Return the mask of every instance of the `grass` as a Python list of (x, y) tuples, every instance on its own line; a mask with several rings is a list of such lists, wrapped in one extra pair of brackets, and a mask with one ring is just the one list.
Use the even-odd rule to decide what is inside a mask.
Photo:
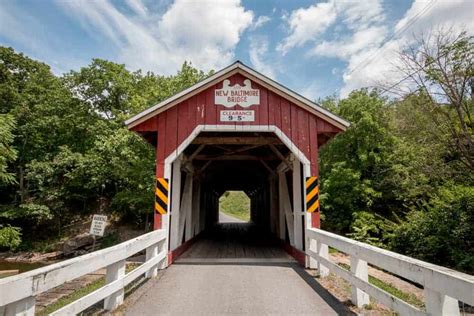
[(40, 316), (47, 315), (69, 304), (90, 293), (96, 290), (105, 285), (105, 278), (101, 278), (93, 282), (88, 285), (77, 290), (69, 295), (61, 298), (55, 302), (49, 305), (42, 310), (36, 315)]
[(225, 214), (248, 222), (250, 219), (250, 200), (248, 196), (242, 191), (227, 191), (219, 198), (219, 211)]
[[(395, 287), (391, 284), (383, 281), (375, 277), (369, 275), (369, 283), (381, 289), (395, 297), (396, 297), (418, 308), (424, 308), (424, 302), (418, 299), (414, 294), (405, 292)], [(350, 270), (350, 265), (342, 263), (337, 264), (347, 270)]]
[(400, 299), (416, 307), (420, 308), (424, 308), (424, 302), (418, 299), (414, 294), (405, 292), (400, 290), (392, 285), (372, 276), (369, 275), (369, 283), (370, 283), (379, 288)]
[[(63, 307), (77, 300), (86, 295), (91, 293), (96, 290), (97, 290), (105, 285), (105, 278), (101, 278), (95, 281), (94, 281), (86, 286), (81, 288), (70, 294), (61, 298), (55, 302), (47, 306), (42, 310), (35, 315), (41, 316), (48, 315), (53, 312), (58, 310)], [(140, 264), (130, 263), (126, 265), (126, 274), (138, 267)]]

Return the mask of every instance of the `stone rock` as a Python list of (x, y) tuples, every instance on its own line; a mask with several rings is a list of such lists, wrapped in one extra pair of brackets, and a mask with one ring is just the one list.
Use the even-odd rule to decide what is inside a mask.
[(62, 252), (66, 255), (70, 254), (76, 251), (76, 250), (92, 244), (94, 240), (93, 236), (92, 236), (87, 233), (83, 233), (83, 234), (78, 235), (75, 237), (71, 238), (63, 243), (62, 248)]

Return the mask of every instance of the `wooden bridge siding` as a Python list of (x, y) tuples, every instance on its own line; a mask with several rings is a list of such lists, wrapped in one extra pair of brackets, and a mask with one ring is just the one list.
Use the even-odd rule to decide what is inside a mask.
[[(337, 128), (302, 108), (253, 81), (252, 86), (260, 90), (260, 104), (251, 106), (246, 109), (255, 111), (255, 122), (220, 122), (220, 110), (231, 110), (214, 103), (214, 90), (222, 87), (222, 83), (217, 84), (185, 100), (165, 111), (153, 117), (133, 128), (134, 131), (157, 131), (156, 177), (164, 177), (164, 161), (192, 132), (199, 125), (232, 125), (236, 126), (259, 125), (276, 126), (287, 136), (310, 161), (310, 169), (311, 175), (318, 175), (318, 132), (339, 132)], [(235, 74), (229, 78), (232, 86), (238, 82), (241, 86), (246, 78), (240, 74)], [(319, 227), (319, 214), (313, 213), (312, 218), (313, 227)], [(161, 216), (155, 214), (155, 228), (161, 227)], [(242, 109), (238, 105), (230, 109)]]
[[(302, 108), (277, 95), (273, 92), (253, 82), (253, 87), (260, 89), (261, 96), (260, 105), (254, 105), (245, 109), (255, 110), (255, 122), (220, 122), (220, 110), (230, 110), (221, 105), (214, 105), (214, 89), (222, 87), (222, 84), (215, 85), (144, 122), (133, 128), (134, 131), (158, 131), (158, 143), (157, 160), (167, 157), (187, 138), (197, 125), (273, 125), (278, 127), (298, 148), (311, 162), (311, 174), (317, 174), (317, 133), (321, 130), (334, 132), (338, 131), (335, 127), (319, 118)], [(236, 83), (243, 84), (244, 76), (237, 74), (230, 77), (231, 85)], [(162, 162), (158, 166), (157, 175), (163, 175)], [(241, 108), (235, 105), (233, 109)], [(160, 152), (164, 147), (164, 152)], [(316, 148), (313, 152), (311, 148)]]

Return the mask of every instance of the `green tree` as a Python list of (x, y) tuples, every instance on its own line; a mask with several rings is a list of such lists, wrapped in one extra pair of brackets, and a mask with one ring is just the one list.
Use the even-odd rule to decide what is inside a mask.
[(469, 169), (474, 170), (474, 134), (473, 129), (474, 123), (472, 115), (474, 108), (473, 96), (474, 92), (474, 37), (468, 36), (466, 32), (456, 33), (451, 30), (439, 30), (420, 38), (411, 46), (404, 49), (399, 55), (403, 65), (399, 68), (405, 73), (408, 86), (412, 88), (412, 93), (418, 93), (424, 96), (425, 100), (419, 105), (429, 119), (436, 125), (437, 129), (432, 131), (445, 145), (450, 154)]
[(440, 187), (432, 199), (423, 203), (423, 207), (411, 211), (404, 222), (396, 228), (391, 245), (393, 250), (433, 263), (451, 267), (473, 273), (474, 269), (474, 231), (471, 226), (474, 221), (474, 188), (470, 186), (454, 185), (447, 182), (444, 186)]
[(14, 138), (13, 131), (15, 124), (14, 118), (10, 115), (0, 114), (0, 183), (9, 184), (15, 182), (15, 175), (8, 171), (8, 164), (14, 161), (17, 157), (17, 151), (12, 145)]
[[(24, 240), (31, 239), (40, 229), (44, 236), (60, 233), (65, 223), (93, 212), (111, 213), (140, 225), (153, 210), (154, 149), (140, 137), (124, 128), (123, 121), (135, 113), (184, 89), (208, 75), (185, 63), (176, 76), (160, 76), (149, 72), (143, 75), (141, 71), (131, 72), (122, 65), (94, 58), (91, 64), (76, 71), (72, 71), (61, 77), (55, 76), (47, 65), (29, 58), (9, 48), (0, 47), (0, 115), (8, 113), (11, 119), (1, 121), (2, 144), (18, 151), (17, 159), (2, 154), (1, 167), (13, 170), (16, 180), (1, 186), (0, 215), (1, 221), (17, 227), (29, 227), (23, 233)], [(5, 135), (10, 140), (4, 141)]]
[(5, 248), (3, 249), (15, 250), (21, 243), (21, 229), (17, 227), (13, 227), (9, 226), (4, 227), (0, 226), (0, 249)]
[(338, 114), (351, 122), (351, 126), (348, 130), (331, 141), (322, 148), (320, 156), (321, 176), (321, 191), (322, 209), (327, 227), (338, 232), (348, 232), (355, 212), (366, 211), (380, 214), (384, 216), (389, 216), (401, 206), (404, 193), (399, 183), (404, 176), (403, 160), (397, 161), (396, 153), (399, 140), (390, 131), (390, 116), (386, 108), (386, 101), (380, 97), (375, 91), (360, 90), (351, 93), (348, 98), (340, 101), (336, 107)]

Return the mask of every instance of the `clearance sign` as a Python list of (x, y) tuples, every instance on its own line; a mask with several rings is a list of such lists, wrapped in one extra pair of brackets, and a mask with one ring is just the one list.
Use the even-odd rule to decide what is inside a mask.
[[(243, 86), (236, 84), (230, 87), (230, 80), (223, 80), (223, 89), (215, 89), (215, 104), (230, 108), (238, 105), (243, 108), (246, 108), (251, 106), (260, 104), (260, 90), (251, 88), (251, 80), (246, 79)], [(255, 115), (253, 110), (225, 110), (220, 112), (220, 121), (255, 121)]]

